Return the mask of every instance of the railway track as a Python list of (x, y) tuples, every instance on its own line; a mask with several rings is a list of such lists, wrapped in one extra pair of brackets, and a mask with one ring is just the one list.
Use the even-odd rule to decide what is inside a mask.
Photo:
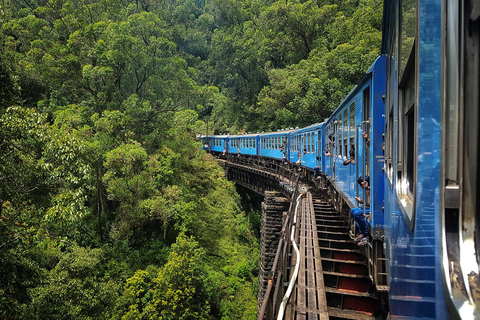
[(376, 290), (368, 274), (367, 260), (358, 244), (350, 238), (347, 224), (338, 212), (327, 202), (318, 197), (313, 196), (312, 200), (322, 267), (323, 271), (324, 289), (326, 296), (329, 319), (335, 320), (340, 319), (356, 319), (360, 320), (375, 319), (381, 319), (382, 309)]

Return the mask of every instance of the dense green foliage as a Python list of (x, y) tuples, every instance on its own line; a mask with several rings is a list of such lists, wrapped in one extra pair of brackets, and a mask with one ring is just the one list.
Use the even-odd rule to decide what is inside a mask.
[(168, 0), (29, 0), (19, 1), (3, 0), (0, 5), (0, 241), (0, 319), (254, 319), (256, 312), (256, 271), (258, 267), (258, 211), (245, 210), (235, 189), (211, 156), (203, 152), (195, 136), (206, 132), (207, 122), (210, 132), (235, 132), (276, 129), (287, 126), (300, 126), (323, 120), (342, 99), (378, 55), (381, 35), (381, 3), (377, 0), (310, 1)]

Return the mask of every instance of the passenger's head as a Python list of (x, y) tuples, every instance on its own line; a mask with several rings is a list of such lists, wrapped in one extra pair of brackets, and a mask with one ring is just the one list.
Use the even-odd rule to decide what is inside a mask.
[(367, 187), (369, 184), (369, 176), (364, 176), (366, 177), (361, 176), (357, 179), (357, 183), (363, 188)]

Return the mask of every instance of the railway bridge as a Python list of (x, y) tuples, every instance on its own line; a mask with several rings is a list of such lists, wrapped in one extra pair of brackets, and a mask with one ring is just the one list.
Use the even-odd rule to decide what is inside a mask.
[(322, 176), (314, 178), (313, 172), (309, 172), (290, 163), (285, 164), (278, 161), (245, 156), (228, 155), (218, 157), (218, 161), (224, 169), (228, 178), (240, 185), (263, 195), (260, 249), (258, 305), (258, 319), (300, 319), (304, 320), (347, 319), (385, 319), (387, 314), (388, 288), (381, 284), (386, 283), (386, 272), (372, 263), (367, 257), (372, 256), (370, 250), (376, 250), (371, 244), (361, 248), (352, 240), (355, 226), (349, 215), (350, 204), (345, 202), (327, 177)]

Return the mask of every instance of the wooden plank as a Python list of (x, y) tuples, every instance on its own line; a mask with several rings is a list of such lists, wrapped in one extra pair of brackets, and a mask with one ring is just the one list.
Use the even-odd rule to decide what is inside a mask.
[(315, 213), (313, 209), (313, 201), (310, 193), (308, 197), (310, 204), (311, 202), (312, 209), (310, 212), (312, 232), (312, 240), (314, 245), (314, 249), (313, 256), (314, 254), (315, 271), (315, 275), (316, 285), (315, 283), (316, 291), (316, 297), (318, 305), (319, 315), (320, 320), (329, 320), (329, 315), (328, 311), (326, 295), (321, 258), (320, 253), (318, 235), (316, 231), (317, 230), (315, 217)]
[(311, 198), (311, 194), (309, 194), (307, 201), (307, 209), (305, 213), (307, 224), (307, 241), (306, 245), (307, 255), (306, 259), (307, 263), (307, 271), (308, 299), (309, 319), (316, 319), (318, 311), (316, 291), (315, 274), (315, 263), (314, 258), (315, 244), (313, 241), (313, 235), (316, 231), (314, 233), (312, 222), (311, 212), (313, 209)]
[(306, 225), (305, 216), (305, 205), (304, 196), (301, 199), (301, 204), (299, 207), (300, 211), (298, 216), (299, 222), (297, 225), (299, 229), (299, 243), (298, 243), (300, 254), (300, 261), (299, 272), (297, 280), (297, 292), (298, 294), (296, 304), (296, 308), (297, 312), (296, 317), (297, 320), (306, 320), (306, 300), (305, 293), (306, 295), (305, 286), (306, 283), (305, 278), (305, 249), (306, 245), (305, 240), (305, 229)]

